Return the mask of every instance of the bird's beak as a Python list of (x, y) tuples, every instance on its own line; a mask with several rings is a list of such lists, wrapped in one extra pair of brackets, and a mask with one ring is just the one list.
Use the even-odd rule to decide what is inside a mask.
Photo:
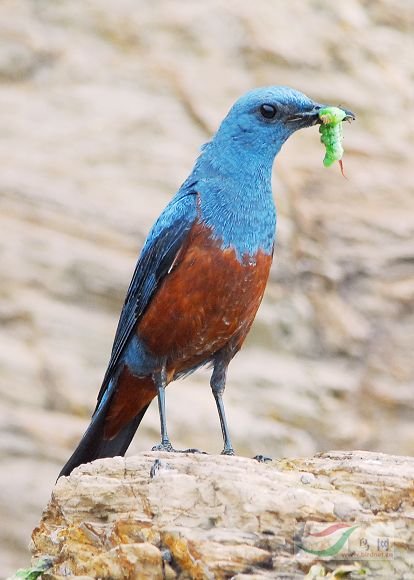
[[(311, 126), (323, 123), (319, 117), (319, 111), (327, 106), (315, 103), (312, 109), (308, 111), (302, 111), (292, 115), (286, 119), (288, 123), (293, 123), (297, 124), (298, 128), (310, 127)], [(355, 120), (355, 114), (351, 111), (343, 107), (339, 107), (347, 114), (343, 121), (347, 120), (350, 121)]]

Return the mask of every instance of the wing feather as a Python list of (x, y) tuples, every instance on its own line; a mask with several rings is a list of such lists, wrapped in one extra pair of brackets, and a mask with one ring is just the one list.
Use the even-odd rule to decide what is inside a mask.
[(161, 282), (173, 267), (178, 253), (182, 247), (197, 216), (196, 198), (197, 194), (191, 191), (173, 198), (160, 216), (150, 232), (137, 262), (121, 313), (108, 366), (98, 397), (97, 408), (109, 384), (124, 350), (140, 319), (144, 313)]

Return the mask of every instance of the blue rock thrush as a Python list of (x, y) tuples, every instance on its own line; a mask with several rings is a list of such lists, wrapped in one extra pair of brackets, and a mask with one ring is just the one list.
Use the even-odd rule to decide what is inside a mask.
[(165, 387), (171, 382), (192, 372), (202, 365), (212, 364), (211, 386), (218, 410), (224, 443), (223, 454), (234, 454), (225, 415), (222, 397), (229, 363), (241, 347), (253, 321), (263, 296), (272, 261), (276, 226), (276, 215), (271, 186), (272, 164), (284, 143), (296, 130), (318, 124), (320, 106), (300, 92), (287, 87), (271, 86), (250, 91), (235, 103), (210, 142), (204, 146), (191, 173), (159, 217), (149, 234), (137, 263), (121, 314), (108, 367), (98, 396), (97, 405), (88, 428), (74, 453), (59, 474), (68, 475), (76, 466), (94, 459), (124, 455), (152, 399), (157, 395), (161, 427), (161, 443), (153, 449), (173, 451), (167, 432), (165, 408)]

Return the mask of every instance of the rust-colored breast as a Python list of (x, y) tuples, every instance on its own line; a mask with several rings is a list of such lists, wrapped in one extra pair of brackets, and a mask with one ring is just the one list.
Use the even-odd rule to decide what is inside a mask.
[(178, 255), (172, 271), (167, 275), (140, 322), (137, 331), (149, 349), (157, 356), (166, 357), (169, 378), (207, 360), (216, 352), (232, 340), (235, 353), (241, 345), (252, 323), (263, 296), (272, 260), (272, 256), (260, 252), (253, 258), (239, 262), (233, 249), (222, 250), (219, 243), (211, 238), (209, 230), (200, 223), (196, 223), (191, 230), (187, 242)]

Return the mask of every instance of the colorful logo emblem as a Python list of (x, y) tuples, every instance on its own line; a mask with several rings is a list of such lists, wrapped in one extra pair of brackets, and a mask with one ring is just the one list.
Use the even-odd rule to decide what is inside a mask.
[(346, 560), (392, 559), (394, 554), (393, 545), (394, 532), (389, 526), (385, 529), (384, 524), (376, 523), (369, 525), (365, 523), (353, 523), (337, 522), (333, 523), (307, 522), (296, 531), (294, 542), (295, 554), (304, 558)]
[[(319, 531), (308, 531), (308, 534), (302, 537), (302, 545), (297, 546), (307, 553), (321, 557), (332, 557), (338, 555), (340, 551), (344, 548), (350, 536), (359, 526), (342, 523), (338, 523), (330, 525), (323, 524), (324, 527)], [(312, 529), (316, 526), (313, 523)]]

